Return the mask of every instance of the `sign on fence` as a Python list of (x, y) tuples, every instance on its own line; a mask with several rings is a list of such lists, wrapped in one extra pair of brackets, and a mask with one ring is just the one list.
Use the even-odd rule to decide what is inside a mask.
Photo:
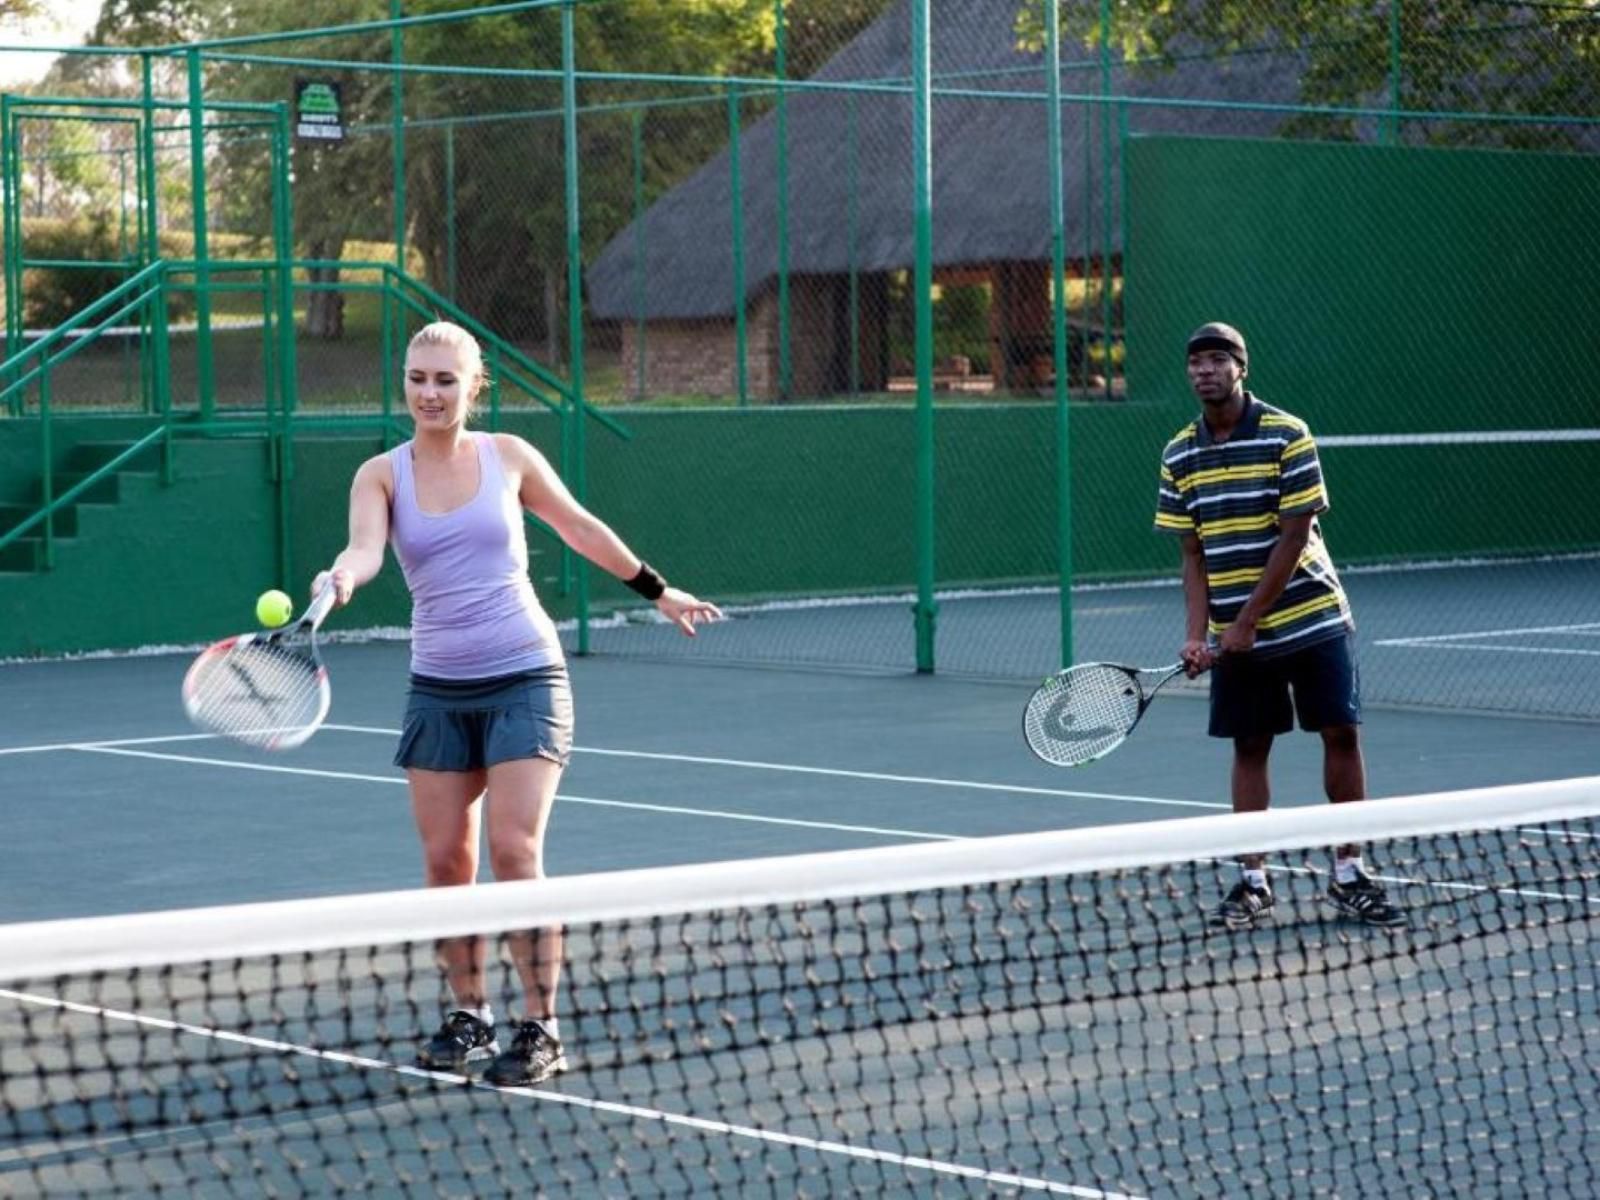
[(295, 80), (295, 134), (297, 138), (321, 141), (342, 141), (344, 136), (341, 105), (341, 84), (334, 81)]

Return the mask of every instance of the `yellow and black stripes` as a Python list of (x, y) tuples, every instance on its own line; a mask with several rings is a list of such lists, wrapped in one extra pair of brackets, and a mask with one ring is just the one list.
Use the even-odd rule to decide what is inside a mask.
[[(1284, 517), (1321, 514), (1329, 505), (1314, 439), (1303, 421), (1246, 393), (1246, 413), (1225, 442), (1214, 441), (1204, 420), (1191, 421), (1163, 449), (1155, 526), (1161, 532), (1197, 535), (1203, 545), (1208, 585), (1210, 632), (1217, 637), (1235, 618), (1262, 577)], [(1284, 591), (1257, 624), (1257, 651), (1268, 653), (1316, 641), (1350, 626), (1349, 606), (1314, 519), (1309, 543)]]

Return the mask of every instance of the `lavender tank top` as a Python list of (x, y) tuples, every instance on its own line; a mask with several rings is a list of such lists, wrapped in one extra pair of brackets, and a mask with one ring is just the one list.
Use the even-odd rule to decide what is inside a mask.
[(394, 480), (390, 538), (413, 600), (411, 669), (414, 674), (447, 680), (484, 679), (564, 662), (555, 627), (538, 601), (528, 575), (528, 552), (519, 499), (503, 469), (491, 434), (471, 432), (480, 467), (479, 490), (470, 501), (444, 514), (424, 513), (417, 505), (411, 441), (388, 451)]

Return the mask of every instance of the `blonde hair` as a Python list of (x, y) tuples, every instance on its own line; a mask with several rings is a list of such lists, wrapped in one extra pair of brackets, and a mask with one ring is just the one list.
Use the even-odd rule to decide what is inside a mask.
[(487, 382), (487, 374), (480, 345), (477, 340), (468, 330), (454, 323), (440, 320), (426, 325), (415, 333), (408, 344), (408, 351), (419, 346), (445, 346), (456, 350), (462, 361), (466, 373), (470, 373), (473, 382), (468, 392), (469, 413), (474, 408), (477, 397)]

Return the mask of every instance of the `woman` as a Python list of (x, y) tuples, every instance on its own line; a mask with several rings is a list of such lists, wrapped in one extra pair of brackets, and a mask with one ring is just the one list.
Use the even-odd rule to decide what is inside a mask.
[[(429, 886), (470, 885), (478, 873), (480, 821), (486, 819), (491, 870), (497, 880), (541, 878), (544, 833), (572, 740), (572, 704), (564, 659), (555, 629), (531, 587), (521, 509), (532, 511), (574, 549), (648, 599), (687, 635), (694, 636), (696, 623), (720, 619), (719, 609), (665, 583), (606, 526), (576, 501), (542, 455), (519, 436), (469, 431), (465, 425), (486, 378), (480, 348), (466, 329), (442, 321), (422, 328), (408, 344), (404, 391), (415, 428), (413, 440), (362, 464), (351, 488), (348, 545), (312, 584), (313, 594), (331, 579), (340, 605), (380, 571), (386, 542), (392, 542), (413, 600), (411, 679), (405, 719), (395, 762), (406, 771)], [(418, 1050), (418, 1064), (460, 1074), (472, 1061), (493, 1058), (484, 1078), (500, 1086), (533, 1084), (566, 1067), (555, 1010), (562, 951), (562, 932), (555, 927), (507, 938), (526, 996), (526, 1011), (502, 1053), (486, 991), (483, 938), (450, 939), (440, 945), (440, 957), (455, 1003), (440, 1031)]]

